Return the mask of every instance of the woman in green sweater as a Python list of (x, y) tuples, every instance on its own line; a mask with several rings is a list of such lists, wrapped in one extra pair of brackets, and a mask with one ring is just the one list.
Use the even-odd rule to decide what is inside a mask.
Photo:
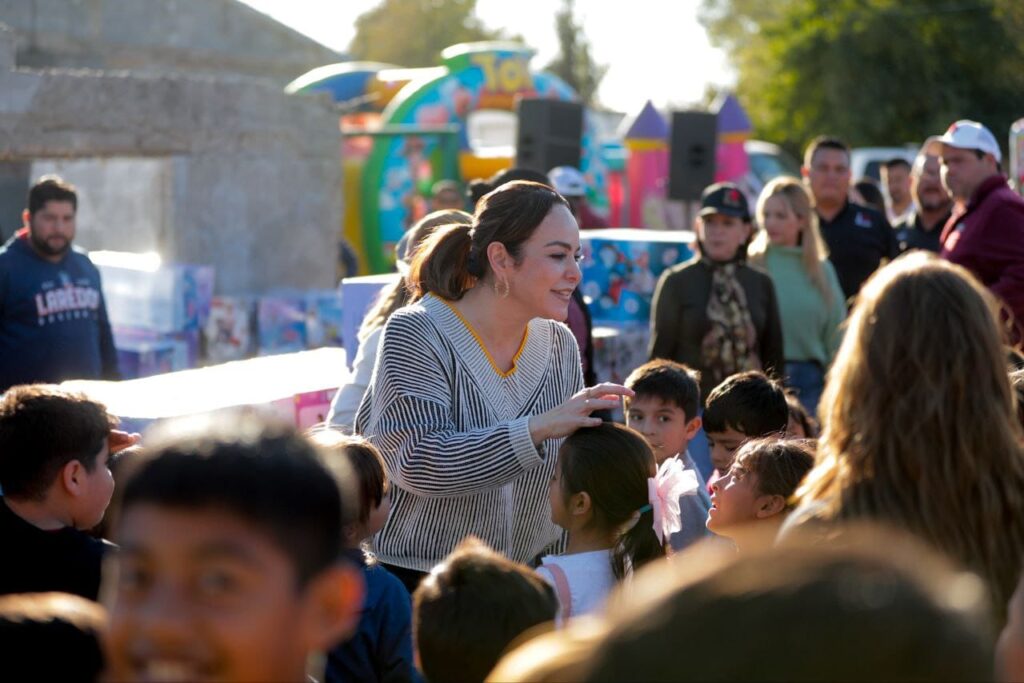
[(797, 392), (799, 398), (808, 411), (815, 415), (824, 384), (825, 370), (830, 364), (841, 339), (840, 325), (845, 318), (847, 308), (836, 273), (828, 258), (828, 251), (820, 232), (810, 196), (802, 183), (795, 178), (781, 177), (772, 181), (764, 188), (757, 202), (756, 216), (761, 228), (749, 249), (751, 261), (765, 269), (771, 277), (777, 293), (783, 332), (786, 384)]

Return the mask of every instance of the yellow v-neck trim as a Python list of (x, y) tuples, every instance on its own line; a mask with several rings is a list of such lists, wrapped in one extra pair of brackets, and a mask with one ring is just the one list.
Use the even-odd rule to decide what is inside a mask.
[(452, 303), (446, 299), (438, 297), (456, 316), (475, 340), (492, 368), (499, 377), (506, 378), (510, 376), (517, 370), (519, 359), (524, 352), (527, 344), (529, 333), (529, 325), (524, 333), (521, 343), (517, 351), (512, 358), (512, 365), (507, 372), (503, 372), (496, 363), (478, 334), (470, 323)]

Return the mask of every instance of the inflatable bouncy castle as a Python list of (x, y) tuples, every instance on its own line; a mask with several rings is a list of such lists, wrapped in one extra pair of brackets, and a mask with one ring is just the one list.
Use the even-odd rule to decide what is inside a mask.
[[(534, 51), (517, 44), (488, 42), (453, 45), (442, 52), (441, 66), (417, 69), (403, 69), (380, 63), (352, 62), (319, 67), (288, 85), (286, 92), (328, 92), (342, 110), (346, 211), (343, 235), (358, 255), (360, 273), (390, 271), (394, 246), (406, 229), (426, 211), (425, 198), (434, 182), (445, 178), (464, 182), (487, 177), (514, 164), (514, 148), (480, 150), (470, 135), (470, 120), (480, 112), (504, 112), (513, 116), (518, 98), (533, 97), (575, 100), (577, 95), (563, 80), (549, 73), (532, 71), (528, 65)], [(603, 208), (605, 172), (593, 126), (585, 114), (581, 166), (593, 195), (592, 205)]]

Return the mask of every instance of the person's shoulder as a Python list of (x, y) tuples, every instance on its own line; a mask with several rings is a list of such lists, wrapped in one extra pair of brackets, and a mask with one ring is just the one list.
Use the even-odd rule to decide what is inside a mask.
[(737, 271), (740, 276), (748, 279), (760, 285), (772, 285), (772, 279), (768, 272), (760, 266), (747, 262), (741, 264)]
[(16, 258), (25, 254), (23, 247), (27, 246), (24, 239), (20, 239), (16, 233), (0, 246), (0, 260), (7, 261)]
[(436, 328), (434, 312), (429, 309), (423, 298), (418, 301), (400, 308), (389, 317), (383, 329), (387, 330), (384, 337), (393, 337), (397, 334), (404, 335), (408, 334), (421, 335)]
[(992, 192), (989, 196), (997, 201), (992, 202), (993, 211), (1006, 211), (1019, 214), (1024, 214), (1024, 198), (1019, 195), (1005, 183)]
[(827, 278), (837, 286), (839, 286), (838, 274), (830, 258), (826, 257), (820, 260), (822, 270)]
[(912, 230), (915, 228), (917, 215), (915, 211), (910, 211), (900, 217), (891, 224), (892, 229), (897, 232)]
[(406, 587), (396, 576), (378, 563), (373, 563), (365, 567), (365, 577), (367, 584), (367, 592), (375, 594), (380, 602), (388, 603), (400, 600), (407, 601), (411, 598)]
[(689, 259), (681, 263), (672, 266), (664, 270), (660, 277), (663, 280), (675, 280), (684, 279), (692, 276), (700, 272), (704, 268), (701, 263), (699, 255), (694, 255)]
[(847, 208), (850, 217), (855, 226), (868, 228), (873, 227), (879, 227), (890, 228), (888, 221), (883, 213), (873, 208), (853, 202), (849, 202)]
[(566, 342), (571, 341), (575, 344), (575, 337), (566, 323), (547, 318), (535, 318), (531, 320), (528, 330), (531, 336), (540, 333), (541, 336), (547, 335), (552, 340), (558, 342)]
[(377, 562), (363, 565), (363, 575), (365, 584), (364, 611), (385, 615), (389, 619), (397, 619), (409, 618), (411, 614), (411, 598), (409, 592), (403, 583), (393, 574)]

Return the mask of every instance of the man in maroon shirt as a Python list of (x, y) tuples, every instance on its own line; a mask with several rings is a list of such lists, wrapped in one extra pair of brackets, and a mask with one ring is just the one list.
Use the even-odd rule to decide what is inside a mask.
[(1024, 200), (1010, 189), (1000, 167), (1001, 151), (993, 134), (982, 123), (966, 120), (956, 121), (942, 136), (930, 138), (925, 148), (941, 157), (943, 183), (954, 197), (957, 205), (941, 233), (942, 256), (968, 269), (1001, 300), (1015, 327), (1014, 343), (1020, 343), (1024, 337), (1024, 216)]

